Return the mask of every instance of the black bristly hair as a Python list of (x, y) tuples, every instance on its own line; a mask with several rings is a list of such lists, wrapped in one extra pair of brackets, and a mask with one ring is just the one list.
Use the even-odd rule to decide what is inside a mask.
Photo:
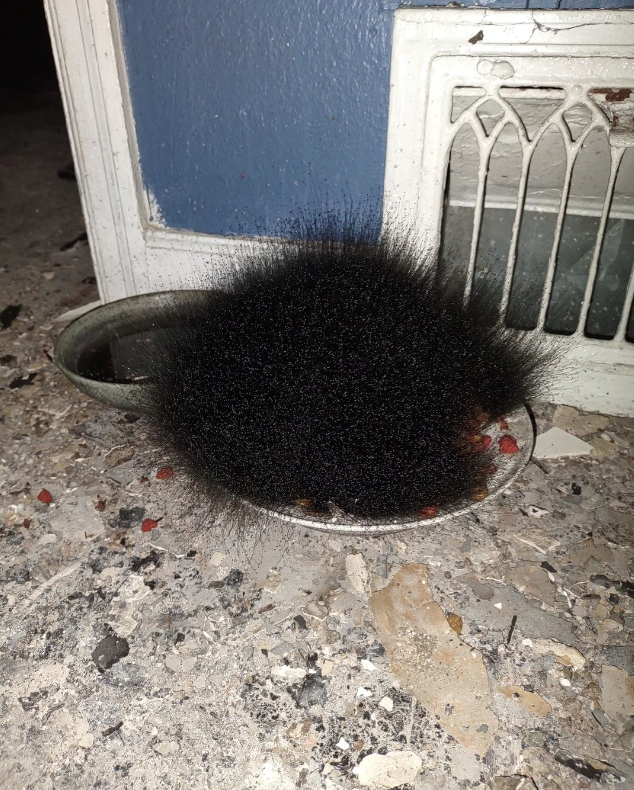
[(474, 415), (485, 413), (493, 419), (511, 411), (536, 395), (548, 366), (549, 353), (524, 335), (494, 324), (487, 294), (480, 290), (465, 306), (461, 290), (439, 280), (414, 247), (389, 230), (377, 241), (372, 228), (352, 222), (333, 223), (331, 217), (322, 227), (308, 228), (294, 241), (267, 245), (265, 251), (241, 262), (241, 269), (224, 293), (209, 291), (208, 298), (192, 306), (188, 322), (168, 334), (152, 375), (153, 431), (161, 443), (201, 487), (211, 492), (220, 488), (260, 506), (275, 510), (301, 501), (319, 512), (329, 502), (357, 518), (374, 519), (414, 516), (423, 508), (448, 506), (481, 489), (488, 454), (472, 452), (464, 441)]

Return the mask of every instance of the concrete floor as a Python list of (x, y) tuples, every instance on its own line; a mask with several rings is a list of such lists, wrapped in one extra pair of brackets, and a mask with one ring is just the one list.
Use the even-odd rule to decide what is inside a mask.
[[(22, 304), (20, 314), (0, 334), (0, 718), (0, 786), (7, 790), (92, 788), (254, 790), (397, 788), (402, 790), (634, 788), (634, 524), (633, 509), (634, 421), (582, 414), (544, 404), (535, 406), (540, 431), (556, 424), (592, 442), (593, 454), (576, 459), (532, 463), (508, 492), (473, 515), (426, 529), (373, 539), (340, 537), (274, 526), (264, 535), (239, 539), (194, 500), (181, 476), (156, 475), (165, 463), (144, 438), (143, 423), (87, 400), (50, 363), (61, 312), (96, 299), (88, 249), (81, 241), (62, 253), (59, 248), (84, 230), (75, 186), (55, 175), (70, 159), (61, 111), (53, 95), (27, 111), (7, 113), (0, 119), (2, 203), (0, 307)], [(141, 530), (146, 518), (159, 522), (152, 531)]]

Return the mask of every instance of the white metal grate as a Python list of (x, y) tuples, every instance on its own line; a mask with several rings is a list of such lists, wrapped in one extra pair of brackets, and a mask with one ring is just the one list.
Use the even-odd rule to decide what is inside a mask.
[(498, 296), (500, 321), (527, 330), (559, 335), (568, 352), (564, 375), (550, 397), (587, 408), (625, 414), (634, 411), (634, 319), (631, 312), (634, 295), (634, 49), (631, 32), (634, 16), (631, 12), (498, 12), (465, 10), (409, 9), (396, 13), (386, 184), (386, 213), (403, 215), (406, 206), (413, 226), (419, 228), (429, 251), (437, 255), (440, 274), (464, 277), (465, 297), (485, 278)]

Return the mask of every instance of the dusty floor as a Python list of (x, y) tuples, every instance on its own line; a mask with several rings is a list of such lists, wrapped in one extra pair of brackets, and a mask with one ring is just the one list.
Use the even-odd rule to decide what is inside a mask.
[[(255, 790), (381, 788), (422, 789), (634, 787), (634, 520), (633, 515), (634, 421), (583, 415), (546, 405), (536, 409), (540, 431), (555, 423), (595, 444), (593, 454), (574, 460), (533, 463), (507, 494), (470, 517), (425, 530), (376, 539), (344, 538), (279, 528), (258, 539), (237, 541), (190, 501), (183, 479), (161, 475), (140, 423), (88, 400), (62, 377), (49, 360), (62, 312), (97, 298), (87, 248), (81, 241), (62, 251), (83, 229), (75, 185), (56, 176), (70, 159), (60, 110), (52, 99), (27, 112), (5, 114), (1, 121), (2, 237), (0, 308), (21, 304), (21, 312), (0, 331), (0, 614), (0, 786), (7, 789), (92, 788)], [(150, 532), (141, 529), (145, 518), (159, 522)]]

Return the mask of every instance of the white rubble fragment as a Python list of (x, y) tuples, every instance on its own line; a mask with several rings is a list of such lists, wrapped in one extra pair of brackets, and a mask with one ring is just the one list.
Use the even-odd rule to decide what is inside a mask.
[(540, 518), (550, 513), (547, 509), (534, 505), (530, 505), (526, 510), (527, 515), (536, 518)]
[(357, 698), (365, 699), (371, 697), (373, 692), (361, 686), (356, 689), (357, 690), (356, 694)]
[(321, 665), (321, 672), (322, 676), (327, 676), (331, 674), (335, 666), (334, 662), (326, 658)]
[(98, 307), (102, 304), (101, 300), (97, 300), (67, 311), (52, 319), (54, 323), (68, 323)]
[(378, 705), (386, 710), (386, 711), (391, 712), (394, 706), (393, 700), (389, 697), (385, 696), (379, 701)]
[(336, 743), (337, 747), (343, 750), (348, 750), (350, 749), (350, 745), (348, 741), (344, 738), (343, 737)]
[(405, 784), (413, 784), (416, 777), (422, 765), (422, 759), (413, 752), (405, 750), (388, 752), (384, 755), (378, 754), (367, 755), (353, 770), (360, 784), (375, 790), (389, 790)]
[(275, 677), (293, 682), (304, 679), (307, 673), (305, 669), (292, 667), (285, 665), (281, 665), (279, 666), (274, 666), (271, 670), (271, 674)]
[(585, 658), (576, 648), (548, 639), (540, 639), (530, 640), (526, 639), (521, 643), (532, 648), (533, 650), (541, 655), (551, 653), (558, 657), (562, 663), (570, 665), (577, 670), (582, 669), (586, 662)]
[(347, 555), (345, 561), (347, 575), (351, 585), (354, 590), (359, 593), (364, 593), (369, 580), (369, 575), (366, 564), (365, 559), (361, 553)]
[(78, 741), (78, 746), (84, 749), (92, 748), (94, 744), (94, 737), (92, 733), (87, 733), (81, 737)]
[(180, 749), (178, 742), (174, 741), (169, 741), (165, 742), (160, 742), (153, 745), (154, 751), (163, 756), (169, 756), (178, 753)]
[(571, 687), (571, 682), (567, 679), (563, 677), (559, 677), (559, 683), (562, 687), (567, 688)]
[(376, 667), (372, 662), (366, 659), (361, 659), (360, 663), (363, 669), (367, 671), (367, 672), (371, 672), (375, 671)]
[(554, 427), (537, 437), (533, 454), (537, 459), (549, 459), (563, 457), (575, 457), (591, 453), (593, 449), (590, 444), (556, 427)]

